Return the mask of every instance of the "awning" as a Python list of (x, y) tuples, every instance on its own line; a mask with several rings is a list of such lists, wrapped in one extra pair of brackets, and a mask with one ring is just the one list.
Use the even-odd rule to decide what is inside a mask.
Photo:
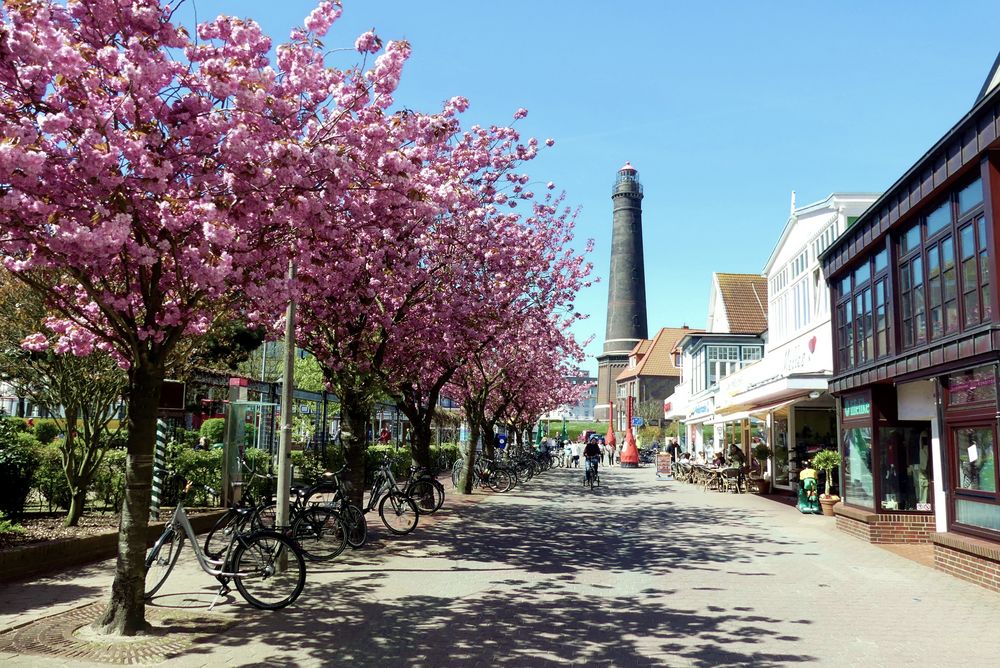
[(763, 405), (750, 410), (749, 413), (752, 415), (764, 415), (775, 410), (783, 408), (800, 401), (808, 396), (808, 394), (802, 394), (779, 402)]

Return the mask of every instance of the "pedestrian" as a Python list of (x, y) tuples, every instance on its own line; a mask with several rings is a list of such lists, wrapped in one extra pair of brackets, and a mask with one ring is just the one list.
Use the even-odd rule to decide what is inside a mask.
[(667, 452), (671, 455), (672, 461), (676, 462), (680, 460), (681, 454), (681, 449), (676, 439), (669, 439), (667, 447)]
[(580, 443), (574, 443), (572, 446), (572, 450), (573, 454), (572, 461), (573, 467), (576, 468), (579, 466), (580, 458), (582, 454), (583, 448)]
[(383, 426), (383, 427), (379, 435), (379, 439), (380, 443), (384, 444), (388, 444), (391, 438), (391, 434), (387, 426)]
[(573, 449), (571, 445), (567, 439), (562, 442), (563, 448), (565, 467), (569, 467), (572, 460), (573, 454)]

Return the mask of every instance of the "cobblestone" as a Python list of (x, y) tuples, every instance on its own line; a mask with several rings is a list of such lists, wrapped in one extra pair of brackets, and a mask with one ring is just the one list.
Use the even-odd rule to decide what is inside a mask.
[[(981, 631), (1000, 627), (1000, 596), (836, 531), (833, 519), (799, 514), (794, 508), (759, 497), (708, 492), (676, 482), (655, 481), (652, 469), (611, 469), (601, 474), (604, 487), (592, 493), (579, 486), (579, 471), (555, 470), (508, 494), (490, 496), (481, 503), (464, 503), (404, 538), (376, 535), (375, 546), (346, 554), (334, 563), (312, 567), (305, 592), (295, 607), (271, 614), (249, 608), (235, 592), (214, 610), (238, 623), (171, 659), (170, 666), (234, 665), (523, 666), (734, 666), (738, 665), (923, 666), (996, 663), (990, 634)], [(110, 562), (101, 567), (77, 571), (44, 582), (0, 586), (0, 628), (104, 595), (110, 579)], [(187, 555), (153, 604), (203, 612), (214, 598), (215, 588)], [(1, 657), (7, 664), (55, 666), (55, 659), (26, 655)]]

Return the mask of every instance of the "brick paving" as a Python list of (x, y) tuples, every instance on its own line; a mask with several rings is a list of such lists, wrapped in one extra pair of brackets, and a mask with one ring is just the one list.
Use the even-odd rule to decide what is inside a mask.
[[(296, 607), (271, 614), (249, 608), (235, 592), (213, 612), (236, 620), (236, 626), (186, 648), (170, 665), (535, 666), (779, 666), (805, 663), (826, 666), (881, 666), (996, 665), (995, 629), (1000, 628), (1000, 596), (836, 531), (833, 519), (798, 513), (794, 508), (755, 496), (714, 493), (676, 482), (655, 481), (652, 469), (604, 471), (603, 488), (593, 493), (579, 487), (579, 471), (555, 470), (506, 495), (492, 495), (480, 503), (464, 503), (405, 538), (388, 537), (380, 530), (373, 545), (311, 570), (305, 592)], [(0, 630), (103, 596), (110, 578), (105, 564), (37, 582), (0, 586)], [(154, 605), (202, 612), (214, 598), (214, 587), (189, 558), (184, 557)], [(0, 659), (15, 665), (79, 665), (83, 663), (1, 651)]]

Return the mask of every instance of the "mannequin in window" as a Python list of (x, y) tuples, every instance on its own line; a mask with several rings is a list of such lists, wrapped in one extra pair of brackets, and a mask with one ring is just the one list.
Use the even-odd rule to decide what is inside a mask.
[(928, 432), (924, 431), (919, 434), (919, 445), (917, 462), (911, 465), (911, 474), (916, 492), (918, 504), (927, 504), (929, 501), (929, 487), (931, 476), (930, 437)]
[(898, 509), (900, 502), (900, 477), (895, 464), (898, 459), (902, 449), (902, 440), (901, 433), (896, 429), (887, 444), (886, 461), (883, 472), (882, 493), (883, 507), (892, 510)]

